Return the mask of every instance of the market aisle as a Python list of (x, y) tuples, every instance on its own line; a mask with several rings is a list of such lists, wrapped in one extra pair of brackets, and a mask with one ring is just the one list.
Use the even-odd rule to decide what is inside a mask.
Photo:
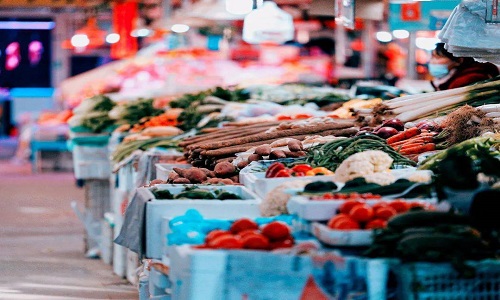
[(69, 206), (72, 199), (79, 200), (79, 205), (83, 208), (83, 190), (76, 188), (72, 173), (47, 173), (30, 175), (30, 165), (14, 166), (7, 161), (0, 161), (0, 300), (19, 299), (138, 299), (136, 289), (123, 280), (114, 275), (110, 266), (105, 265), (99, 260), (85, 259), (83, 251), (83, 227)]

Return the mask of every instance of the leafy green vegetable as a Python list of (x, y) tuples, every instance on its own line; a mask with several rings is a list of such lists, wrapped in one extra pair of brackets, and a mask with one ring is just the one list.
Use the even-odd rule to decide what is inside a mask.
[(227, 200), (229, 199), (233, 200), (237, 199), (241, 199), (241, 197), (233, 193), (227, 191), (221, 190), (216, 190), (214, 191), (217, 197), (217, 199), (222, 200)]
[(335, 190), (337, 190), (337, 185), (333, 182), (315, 181), (317, 182), (312, 182), (308, 184), (304, 187), (304, 192), (309, 193), (325, 192), (329, 192)]
[(166, 190), (153, 190), (152, 192), (156, 199), (174, 199), (174, 197), (170, 191)]

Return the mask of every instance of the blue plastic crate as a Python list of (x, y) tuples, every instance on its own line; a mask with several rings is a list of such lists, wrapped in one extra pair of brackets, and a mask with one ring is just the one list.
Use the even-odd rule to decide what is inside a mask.
[(396, 270), (399, 282), (399, 299), (412, 300), (484, 300), (482, 299), (495, 300), (500, 299), (500, 261), (494, 260), (486, 260), (478, 262), (471, 262), (468, 264), (476, 269), (476, 277), (469, 279), (465, 279), (449, 264), (417, 263), (399, 265)]

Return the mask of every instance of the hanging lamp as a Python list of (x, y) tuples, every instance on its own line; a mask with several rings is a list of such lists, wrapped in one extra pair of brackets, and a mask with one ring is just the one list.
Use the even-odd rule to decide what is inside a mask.
[(245, 16), (243, 30), (243, 40), (248, 43), (255, 44), (259, 44), (265, 42), (269, 42), (281, 44), (294, 38), (294, 30), (293, 17), (288, 13), (279, 8), (276, 3), (269, 1), (265, 1), (262, 6)]

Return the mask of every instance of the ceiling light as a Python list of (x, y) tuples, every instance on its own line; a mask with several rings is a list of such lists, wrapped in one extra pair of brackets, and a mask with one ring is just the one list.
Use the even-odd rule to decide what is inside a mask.
[(388, 42), (392, 41), (392, 34), (389, 32), (385, 31), (381, 31), (376, 33), (376, 39), (381, 42)]
[(175, 24), (171, 26), (171, 30), (176, 33), (183, 33), (187, 32), (190, 28), (188, 25), (182, 24)]
[(440, 39), (436, 38), (418, 37), (417, 39), (416, 37), (415, 43), (418, 48), (430, 51), (434, 50), (436, 48), (436, 44), (440, 42)]
[(393, 36), (398, 39), (405, 39), (409, 37), (409, 31), (405, 30), (394, 30), (392, 33)]
[(111, 33), (106, 36), (106, 41), (107, 43), (112, 44), (119, 42), (120, 38), (120, 35), (116, 33)]
[(85, 34), (75, 34), (71, 39), (71, 45), (76, 48), (83, 48), (89, 45), (90, 41), (87, 35)]

